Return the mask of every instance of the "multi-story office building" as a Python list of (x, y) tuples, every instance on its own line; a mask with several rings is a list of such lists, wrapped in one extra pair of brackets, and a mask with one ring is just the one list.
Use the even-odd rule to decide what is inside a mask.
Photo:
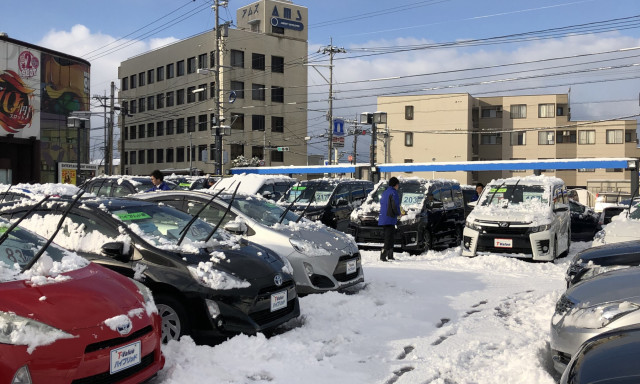
[[(637, 120), (585, 121), (571, 121), (569, 94), (528, 95), (524, 96), (474, 97), (465, 93), (451, 94), (407, 96), (386, 96), (378, 98), (378, 110), (387, 112), (388, 124), (378, 129), (383, 138), (378, 143), (378, 153), (384, 154), (386, 163), (410, 163), (475, 161), (598, 158), (625, 157), (640, 158), (640, 151), (637, 147)], [(599, 180), (630, 180), (631, 171), (620, 169), (599, 169), (555, 170), (540, 170), (545, 174), (562, 178), (568, 186), (587, 187), (591, 182)], [(487, 182), (495, 178), (517, 176), (531, 171), (485, 171), (481, 172), (439, 172), (436, 177), (455, 178), (464, 183)], [(389, 137), (384, 137), (388, 126)]]
[[(303, 65), (307, 52), (307, 9), (287, 1), (262, 0), (237, 10), (236, 28), (220, 27), (219, 52), (219, 64), (215, 63), (216, 31), (207, 32), (126, 60), (119, 66), (120, 89), (118, 95), (121, 105), (129, 113), (119, 123), (123, 134), (124, 152), (122, 169), (125, 174), (148, 174), (155, 169), (196, 169), (204, 173), (214, 173), (215, 143), (212, 127), (225, 125), (230, 127), (230, 135), (223, 136), (222, 171), (226, 174), (236, 159), (258, 157), (266, 166), (306, 165), (307, 105), (307, 67)], [(224, 123), (216, 119), (216, 89)], [(219, 87), (215, 83), (215, 70), (218, 66)]]

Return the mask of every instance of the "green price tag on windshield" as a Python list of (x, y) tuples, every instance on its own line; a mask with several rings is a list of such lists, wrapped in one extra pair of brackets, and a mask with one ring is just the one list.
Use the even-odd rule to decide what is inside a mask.
[(496, 192), (502, 193), (507, 192), (507, 188), (500, 188), (496, 190), (496, 188), (491, 188), (490, 191), (490, 193), (494, 192), (498, 191)]
[(188, 187), (192, 184), (188, 183), (180, 183), (179, 186), (186, 187)]
[(296, 186), (292, 187), (292, 190), (298, 191), (302, 191), (306, 189), (306, 187), (302, 186)]
[(7, 231), (9, 227), (0, 227), (0, 233), (5, 233)]
[(117, 215), (120, 220), (127, 221), (134, 220), (149, 219), (152, 217), (151, 216), (143, 212), (134, 212), (132, 213), (127, 213), (117, 214)]

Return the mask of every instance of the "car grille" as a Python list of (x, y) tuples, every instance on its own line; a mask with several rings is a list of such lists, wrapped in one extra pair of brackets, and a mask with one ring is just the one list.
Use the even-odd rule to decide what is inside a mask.
[(85, 353), (89, 353), (127, 343), (128, 342), (142, 337), (152, 332), (153, 332), (153, 326), (149, 325), (135, 332), (128, 336), (124, 337), (116, 338), (95, 343), (87, 345), (85, 349)]
[[(333, 274), (333, 276), (337, 281), (341, 282), (345, 282), (356, 278), (359, 274), (361, 266), (359, 253), (355, 253), (352, 255), (344, 255), (340, 257)], [(353, 260), (357, 260), (357, 267), (356, 272), (347, 275), (346, 270), (347, 262)]]
[(556, 304), (555, 311), (556, 314), (564, 314), (575, 306), (575, 303), (564, 294), (563, 294)]
[(99, 374), (79, 379), (73, 380), (71, 384), (106, 384), (117, 383), (143, 370), (154, 363), (154, 352), (142, 357), (140, 364), (126, 369), (111, 375), (108, 370)]
[(286, 307), (273, 312), (270, 311), (270, 309), (267, 309), (260, 311), (253, 312), (249, 314), (250, 318), (259, 325), (261, 326), (269, 323), (287, 315), (295, 310), (295, 299), (290, 299)]

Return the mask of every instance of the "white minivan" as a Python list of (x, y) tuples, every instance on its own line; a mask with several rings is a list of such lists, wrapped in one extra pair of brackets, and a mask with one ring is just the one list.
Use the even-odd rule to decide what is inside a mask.
[(564, 181), (556, 177), (540, 176), (527, 176), (494, 180), (485, 187), (472, 212), (468, 215), (463, 233), (462, 256), (473, 256), (485, 254), (502, 254), (513, 257), (530, 258), (537, 260), (550, 261), (562, 254), (568, 253), (570, 245), (570, 215), (568, 198)]

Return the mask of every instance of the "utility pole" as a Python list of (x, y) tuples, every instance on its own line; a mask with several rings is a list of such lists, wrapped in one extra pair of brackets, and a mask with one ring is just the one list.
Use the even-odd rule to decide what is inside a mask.
[(318, 51), (318, 53), (322, 53), (324, 54), (329, 53), (330, 57), (330, 62), (329, 66), (330, 70), (329, 85), (329, 109), (327, 118), (329, 122), (328, 139), (328, 156), (329, 164), (333, 164), (332, 160), (333, 144), (332, 145), (333, 137), (333, 113), (332, 109), (333, 105), (333, 89), (332, 85), (333, 81), (333, 58), (334, 54), (339, 53), (346, 53), (347, 51), (343, 48), (334, 47), (332, 44), (332, 37), (329, 46), (322, 47)]
[(108, 131), (107, 126), (108, 128), (107, 117), (107, 112), (106, 108), (107, 108), (106, 102), (107, 98), (106, 93), (106, 89), (104, 96), (94, 95), (93, 99), (100, 102), (103, 107), (104, 111), (104, 144), (103, 148), (104, 152), (104, 157), (105, 173), (107, 173), (108, 155), (109, 148), (108, 145)]
[[(214, 104), (215, 121), (212, 128), (215, 130), (215, 155), (214, 157), (215, 175), (223, 175), (222, 160), (223, 151), (222, 128), (222, 124), (225, 120), (223, 116), (223, 112), (221, 106), (221, 99), (220, 95), (222, 91), (222, 87), (220, 85), (220, 41), (221, 37), (219, 19), (219, 0), (214, 0), (215, 28), (214, 68)], [(221, 6), (226, 7), (227, 2), (223, 1)]]
[[(105, 172), (109, 175), (113, 175), (113, 142), (114, 120), (114, 99), (115, 85), (113, 81), (111, 83), (111, 88), (110, 109), (108, 127), (108, 144), (106, 145), (108, 150), (107, 156), (104, 160), (109, 162), (105, 164)], [(106, 116), (106, 110), (105, 113)]]

